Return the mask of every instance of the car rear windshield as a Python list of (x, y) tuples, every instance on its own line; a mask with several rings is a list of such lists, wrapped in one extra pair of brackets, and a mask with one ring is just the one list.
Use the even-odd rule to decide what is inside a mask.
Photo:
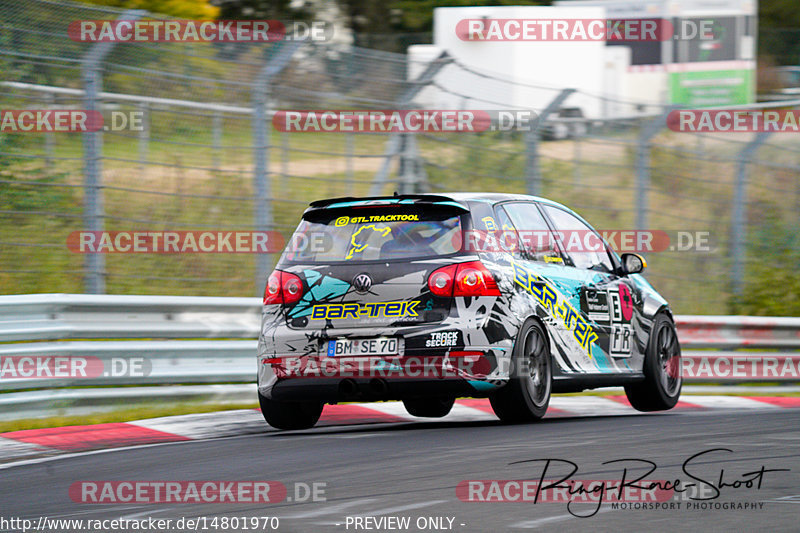
[(339, 209), (322, 209), (306, 213), (287, 246), (283, 259), (294, 262), (355, 262), (437, 257), (459, 252), (461, 245), (461, 210), (448, 207), (430, 206), (426, 208), (415, 206), (389, 208), (383, 207), (374, 207)]

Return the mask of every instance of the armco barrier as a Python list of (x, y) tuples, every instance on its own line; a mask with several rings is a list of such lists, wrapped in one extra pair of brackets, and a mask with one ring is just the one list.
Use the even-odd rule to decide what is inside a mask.
[(800, 318), (790, 317), (715, 316), (687, 315), (677, 315), (675, 319), (681, 344), (684, 349), (710, 348), (718, 350), (723, 349), (759, 349), (800, 350)]
[[(0, 378), (0, 392), (82, 386), (238, 383), (252, 383), (256, 370), (256, 341), (260, 325), (261, 300), (257, 298), (38, 294), (0, 297), (0, 358), (31, 356), (72, 356), (93, 357), (105, 362), (116, 360), (147, 360), (147, 376), (122, 372), (82, 379), (26, 379)], [(684, 356), (684, 367), (691, 366), (693, 373), (683, 372), (688, 381), (747, 381), (734, 373), (737, 360), (741, 361), (738, 370), (754, 370), (761, 360), (768, 362), (767, 372), (756, 371), (754, 379), (800, 381), (800, 376), (778, 375), (768, 370), (800, 366), (800, 318), (724, 316), (679, 316), (676, 321)], [(707, 372), (709, 365), (716, 377), (697, 371), (702, 366)], [(153, 386), (153, 396), (158, 398), (161, 393)], [(730, 368), (729, 376), (720, 375)], [(104, 396), (114, 395), (107, 389)]]

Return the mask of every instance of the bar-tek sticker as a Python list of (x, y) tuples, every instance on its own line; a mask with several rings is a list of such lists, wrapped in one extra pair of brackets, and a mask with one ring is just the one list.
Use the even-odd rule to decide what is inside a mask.
[(591, 344), (599, 338), (591, 326), (569, 302), (548, 284), (546, 280), (529, 271), (512, 260), (515, 277), (515, 282), (535, 297), (539, 302), (551, 315), (556, 316), (573, 335), (580, 345), (590, 358), (592, 357)]
[(392, 302), (366, 303), (367, 304), (351, 303), (339, 303), (315, 305), (312, 312), (311, 319), (340, 319), (351, 318), (355, 319), (364, 318), (389, 317), (401, 318), (406, 317), (418, 317), (418, 313), (414, 310), (420, 301), (394, 301)]

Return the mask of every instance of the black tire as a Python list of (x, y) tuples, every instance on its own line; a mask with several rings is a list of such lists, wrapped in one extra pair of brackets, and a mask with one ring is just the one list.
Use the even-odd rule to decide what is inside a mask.
[(511, 377), (508, 383), (490, 396), (490, 402), (496, 415), (505, 423), (521, 423), (537, 421), (545, 415), (550, 400), (552, 388), (552, 362), (547, 335), (541, 325), (534, 319), (525, 322), (520, 330), (513, 348), (511, 366)]
[(681, 364), (681, 354), (675, 326), (671, 319), (664, 313), (660, 313), (654, 318), (653, 326), (645, 355), (643, 372), (645, 376), (644, 381), (625, 387), (626, 396), (633, 407), (640, 411), (647, 412), (672, 409), (677, 403), (680, 395), (682, 385)]
[(269, 425), (277, 429), (290, 430), (308, 429), (314, 426), (320, 418), (323, 407), (323, 403), (313, 402), (279, 402), (266, 398), (259, 393), (258, 395), (262, 414)]
[(440, 418), (446, 416), (451, 410), (454, 404), (455, 397), (444, 397), (442, 398), (424, 398), (404, 399), (403, 404), (410, 415), (419, 417)]

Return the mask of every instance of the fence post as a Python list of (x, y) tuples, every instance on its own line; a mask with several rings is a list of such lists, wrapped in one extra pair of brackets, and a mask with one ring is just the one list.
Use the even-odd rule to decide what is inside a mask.
[(144, 172), (145, 167), (147, 163), (148, 158), (151, 122), (150, 107), (148, 103), (139, 103), (137, 107), (142, 114), (142, 129), (139, 131), (138, 140), (139, 166), (140, 172)]
[(669, 105), (664, 112), (656, 118), (643, 124), (641, 127), (636, 149), (636, 230), (647, 230), (649, 209), (648, 200), (648, 193), (650, 186), (650, 167), (651, 141), (654, 136), (658, 134), (665, 125), (668, 114), (677, 107)]
[[(84, 184), (85, 196), (84, 219), (86, 231), (102, 231), (104, 227), (104, 215), (102, 181), (102, 130), (83, 132), (84, 160)], [(114, 46), (114, 42), (101, 42), (92, 46), (81, 60), (81, 72), (84, 89), (84, 109), (90, 114), (99, 110), (99, 95), (102, 89), (101, 63)], [(105, 262), (103, 254), (86, 254), (85, 259), (84, 291), (90, 294), (105, 294)], [(129, 10), (122, 13), (118, 20), (137, 20), (147, 12), (140, 10)]]
[[(254, 151), (254, 188), (255, 194), (254, 213), (255, 231), (264, 232), (273, 227), (273, 219), (269, 162), (270, 138), (271, 124), (268, 119), (268, 107), (271, 79), (284, 69), (295, 52), (303, 43), (299, 41), (286, 41), (272, 57), (261, 69), (252, 86), (252, 98), (253, 116), (252, 123)], [(271, 261), (271, 254), (259, 253), (256, 257), (256, 294), (262, 294)]]
[(392, 161), (395, 155), (401, 153), (402, 143), (401, 133), (392, 133), (385, 148), (383, 161), (373, 181), (369, 191), (370, 196), (379, 196), (383, 189), (389, 173)]
[(536, 196), (541, 195), (541, 171), (539, 163), (538, 145), (541, 137), (541, 127), (549, 115), (558, 109), (561, 105), (571, 94), (575, 92), (575, 89), (569, 88), (561, 91), (542, 111), (536, 118), (531, 121), (531, 126), (526, 135), (526, 189), (528, 194)]
[[(53, 163), (55, 140), (53, 132), (49, 131), (45, 133), (45, 165), (48, 172), (52, 171), (53, 167)], [(51, 110), (55, 110), (55, 97), (53, 93), (47, 92), (44, 96), (44, 101), (46, 109)]]
[(353, 132), (345, 132), (346, 167), (347, 189), (347, 195), (354, 195), (354, 160), (353, 162), (355, 147), (354, 148), (355, 141), (355, 137)]
[(289, 188), (289, 182), (290, 176), (289, 168), (291, 157), (290, 140), (288, 131), (283, 131), (281, 134), (281, 193), (285, 196), (290, 196), (288, 186)]
[[(447, 65), (453, 62), (453, 58), (445, 51), (440, 56), (430, 62), (422, 73), (415, 79), (408, 82), (408, 86), (396, 101), (395, 109), (406, 109), (417, 94), (426, 86), (430, 84), (436, 74)], [(391, 159), (395, 156), (403, 157), (406, 142), (398, 132), (390, 135), (384, 154), (385, 158), (372, 183), (369, 195), (376, 196), (380, 194), (386, 182), (391, 164)], [(421, 183), (420, 187), (424, 188)]]
[(574, 145), (573, 158), (573, 189), (577, 190), (580, 185), (581, 179), (581, 148), (582, 134), (578, 131), (573, 141)]
[(220, 155), (222, 150), (221, 146), (222, 140), (222, 112), (218, 109), (214, 111), (212, 118), (212, 167), (215, 172), (219, 172), (221, 165), (221, 160)]
[(771, 132), (759, 132), (741, 151), (737, 160), (737, 173), (732, 208), (732, 215), (731, 242), (733, 263), (732, 270), (733, 291), (735, 296), (740, 296), (743, 292), (743, 283), (746, 229), (746, 213), (747, 165), (756, 151), (770, 136)]

